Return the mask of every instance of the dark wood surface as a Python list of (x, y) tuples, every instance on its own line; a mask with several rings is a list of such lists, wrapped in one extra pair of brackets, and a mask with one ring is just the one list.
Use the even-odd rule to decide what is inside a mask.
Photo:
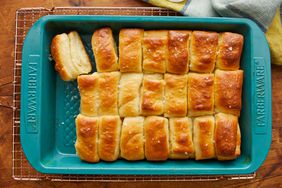
[(12, 97), (13, 89), (12, 91), (13, 72), (15, 23), (15, 11), (20, 8), (27, 7), (43, 7), (50, 8), (56, 6), (137, 6), (151, 6), (139, 0), (105, 0), (95, 1), (71, 0), (67, 1), (61, 0), (39, 0), (35, 1), (31, 0), (20, 1), (12, 0), (2, 0), (0, 7), (0, 63), (0, 187), (15, 187), (21, 185), (21, 187), (31, 187), (46, 186), (59, 187), (63, 186), (70, 187), (77, 187), (75, 186), (86, 187), (90, 186), (97, 187), (133, 187), (137, 188), (146, 186), (151, 187), (162, 187), (160, 188), (179, 187), (220, 187), (224, 186), (233, 187), (282, 187), (282, 66), (272, 66), (272, 93), (273, 97), (272, 101), (273, 109), (273, 132), (271, 149), (266, 160), (257, 172), (257, 178), (250, 180), (238, 180), (228, 181), (206, 182), (157, 182), (117, 183), (95, 183), (91, 182), (83, 183), (58, 182), (42, 181), (33, 182), (31, 181), (15, 181), (12, 177)]

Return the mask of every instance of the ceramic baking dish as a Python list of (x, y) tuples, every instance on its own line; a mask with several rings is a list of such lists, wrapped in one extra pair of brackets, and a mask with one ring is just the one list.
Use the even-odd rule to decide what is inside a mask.
[[(247, 19), (215, 18), (165, 17), (129, 16), (44, 16), (35, 23), (26, 36), (23, 48), (22, 63), (21, 98), (20, 131), (21, 142), (25, 155), (32, 166), (41, 173), (70, 174), (126, 174), (135, 175), (139, 174), (150, 175), (197, 175), (204, 174), (208, 175), (223, 174), (247, 174), (256, 171), (266, 158), (271, 142), (272, 113), (271, 112), (271, 76), (269, 48), (264, 34), (255, 23)], [(215, 160), (200, 161), (190, 160), (168, 160), (164, 162), (155, 162), (141, 161), (129, 162), (121, 159), (114, 162), (101, 162), (94, 164), (83, 162), (76, 156), (74, 147), (75, 137), (75, 125), (74, 120), (79, 111), (79, 95), (76, 82), (63, 82), (54, 69), (54, 63), (50, 55), (50, 45), (52, 38), (57, 34), (77, 30), (80, 34), (93, 63), (95, 65), (90, 42), (94, 30), (109, 25), (113, 30), (117, 43), (119, 30), (124, 27), (130, 28), (159, 29), (176, 29), (207, 30), (220, 32), (227, 31), (241, 33), (244, 37), (244, 45), (241, 62), (241, 67), (244, 71), (244, 79), (242, 101), (242, 110), (240, 120), (240, 125), (242, 137), (242, 155), (236, 160), (223, 162)]]

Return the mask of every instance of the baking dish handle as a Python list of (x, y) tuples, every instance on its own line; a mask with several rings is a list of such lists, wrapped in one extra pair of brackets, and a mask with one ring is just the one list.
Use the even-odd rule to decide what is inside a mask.
[(21, 144), (27, 159), (31, 164), (34, 167), (38, 170), (42, 168), (42, 164), (39, 163), (40, 159), (40, 141), (40, 124), (42, 119), (41, 114), (41, 91), (42, 83), (40, 83), (42, 70), (42, 58), (42, 49), (39, 47), (42, 46), (41, 34), (43, 26), (42, 19), (39, 19), (31, 28), (26, 36), (23, 47), (22, 56), (22, 64), (21, 87), (21, 109), (20, 118), (21, 122), (20, 129), (20, 134)]
[(272, 126), (272, 117), (271, 78), (271, 64), (269, 47), (264, 33), (260, 30), (258, 26), (253, 23), (253, 48), (253, 61), (251, 64), (252, 75), (253, 73), (252, 82), (255, 86), (252, 90), (252, 107), (251, 114), (253, 118), (252, 121), (252, 146), (254, 146), (252, 152), (252, 156), (261, 156), (259, 157), (253, 157), (254, 162), (252, 167), (255, 172), (265, 159), (268, 153), (271, 144)]

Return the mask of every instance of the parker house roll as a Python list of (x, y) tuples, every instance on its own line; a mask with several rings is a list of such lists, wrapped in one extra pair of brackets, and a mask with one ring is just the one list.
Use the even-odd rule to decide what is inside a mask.
[(140, 89), (143, 78), (143, 74), (141, 73), (122, 73), (121, 76), (119, 90), (119, 100), (118, 104), (119, 108), (119, 115), (122, 117), (134, 116), (138, 116), (140, 113), (139, 107), (140, 101)]
[(164, 85), (165, 85), (162, 74), (145, 74), (143, 78), (143, 83), (141, 89), (141, 99), (140, 106), (141, 114), (145, 116), (156, 115), (162, 115), (164, 111), (164, 106), (163, 102), (164, 98)]
[(145, 147), (145, 156), (147, 160), (152, 161), (162, 161), (167, 160), (167, 159), (169, 155), (169, 138), (168, 125), (168, 121), (166, 118), (157, 116), (149, 116), (145, 118), (144, 127)]
[(192, 71), (204, 73), (209, 73), (213, 72), (215, 66), (216, 56), (218, 41), (218, 33), (214, 32), (200, 31), (193, 31), (191, 39), (190, 50), (190, 70)]
[(164, 78), (165, 82), (165, 117), (173, 117), (186, 116), (187, 112), (187, 76), (185, 75), (165, 74)]
[(230, 114), (228, 114), (219, 113), (215, 115), (215, 131), (214, 135), (215, 141), (215, 145), (216, 155), (218, 160), (232, 160), (236, 158), (240, 155), (240, 151), (241, 137), (240, 130), (238, 122), (238, 117)]
[(75, 144), (76, 152), (80, 159), (84, 161), (91, 162), (97, 162), (99, 161), (98, 148), (98, 139), (99, 121), (98, 117), (89, 117), (79, 114), (76, 118), (76, 133), (77, 139)]
[(215, 87), (214, 85), (215, 91), (215, 110), (216, 112), (220, 112), (232, 114), (240, 117), (240, 113), (242, 105), (241, 98), (242, 94), (243, 74), (243, 70), (229, 71), (216, 70), (215, 73)]
[(82, 75), (78, 76), (77, 81), (80, 94), (80, 113), (87, 116), (97, 116), (98, 114), (98, 106), (99, 108), (98, 100), (99, 93), (98, 95), (98, 85), (99, 77), (98, 73), (93, 73), (95, 74), (86, 75)]
[(111, 28), (107, 27), (103, 27), (105, 28), (96, 29), (94, 33), (91, 40), (92, 48), (94, 54), (96, 66), (98, 72), (106, 72), (115, 71), (119, 70), (118, 62), (117, 51), (116, 45), (114, 40), (113, 35)]
[(200, 116), (202, 117), (197, 117), (194, 119), (193, 126), (193, 138), (195, 150), (195, 156), (196, 160), (200, 160), (207, 159), (215, 158), (214, 139), (214, 117), (212, 116)]
[(142, 42), (144, 33), (144, 29), (132, 29), (124, 28), (120, 30), (119, 35), (119, 60), (120, 72), (142, 72)]
[(207, 74), (189, 73), (188, 76), (188, 115), (191, 116), (195, 116), (212, 115), (214, 112), (214, 75), (212, 74)]
[(102, 116), (100, 117), (99, 126), (99, 138), (98, 153), (100, 158), (105, 161), (116, 161), (119, 155), (120, 135), (121, 125), (121, 121), (119, 116), (115, 115), (116, 116)]
[(240, 34), (227, 32), (224, 32), (219, 34), (219, 47), (217, 59), (216, 66), (218, 69), (229, 70), (238, 70), (240, 66), (240, 60), (244, 41), (244, 37)]
[(180, 30), (169, 30), (168, 33), (168, 59), (166, 67), (167, 67), (167, 72), (173, 73), (176, 74), (184, 74), (188, 72), (189, 68), (189, 55), (190, 57), (189, 50), (189, 43), (191, 32), (192, 31)]
[(181, 117), (177, 118), (170, 118), (169, 121), (169, 126), (170, 138), (169, 136), (170, 142), (170, 151), (169, 158), (174, 159), (187, 159), (191, 157), (194, 157), (194, 145), (192, 139), (192, 121), (190, 118), (184, 117)]
[(98, 91), (99, 95), (99, 103), (98, 114), (101, 115), (118, 115), (118, 87), (120, 76), (120, 72), (110, 72), (108, 73), (99, 73)]
[(121, 135), (120, 141), (120, 145), (121, 157), (127, 160), (140, 160), (144, 159), (144, 150), (143, 131), (144, 117), (125, 117), (123, 121)]
[(59, 73), (62, 80), (66, 81), (75, 80), (79, 74), (86, 74), (90, 72), (91, 72), (92, 68), (90, 60), (79, 35), (76, 31), (71, 31), (69, 34), (63, 33), (55, 36), (52, 41), (51, 44), (51, 54), (53, 58), (55, 61), (55, 70)]
[(143, 45), (143, 68), (144, 72), (151, 73), (166, 73), (167, 55), (168, 51), (167, 47), (168, 37), (168, 31), (166, 30), (149, 30), (151, 31), (146, 31), (144, 32)]

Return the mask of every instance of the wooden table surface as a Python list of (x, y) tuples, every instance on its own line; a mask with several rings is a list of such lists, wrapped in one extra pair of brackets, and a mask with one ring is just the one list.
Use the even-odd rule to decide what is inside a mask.
[[(130, 6), (151, 6), (139, 0), (105, 0), (95, 1), (71, 0), (67, 1), (61, 0), (39, 0), (35, 1), (29, 0), (22, 1), (10, 0), (2, 0), (0, 7), (0, 94), (0, 187), (15, 187), (20, 185), (23, 187), (34, 187), (43, 186), (62, 187), (60, 186), (73, 187), (78, 186), (78, 183), (54, 182), (46, 181), (39, 181), (35, 182), (29, 181), (15, 181), (12, 177), (12, 95), (13, 67), (14, 53), (15, 17), (15, 11), (20, 8), (27, 7), (42, 7), (49, 8), (57, 6)], [(200, 187), (220, 187), (224, 186), (237, 187), (282, 187), (282, 67), (272, 65), (272, 91), (273, 97), (272, 101), (273, 109), (273, 133), (271, 149), (266, 160), (257, 172), (257, 178), (250, 180), (240, 180), (209, 182), (157, 182), (117, 183), (79, 183), (81, 187), (91, 186), (98, 187), (135, 187), (135, 188), (147, 186), (158, 187), (181, 187), (185, 186)]]

